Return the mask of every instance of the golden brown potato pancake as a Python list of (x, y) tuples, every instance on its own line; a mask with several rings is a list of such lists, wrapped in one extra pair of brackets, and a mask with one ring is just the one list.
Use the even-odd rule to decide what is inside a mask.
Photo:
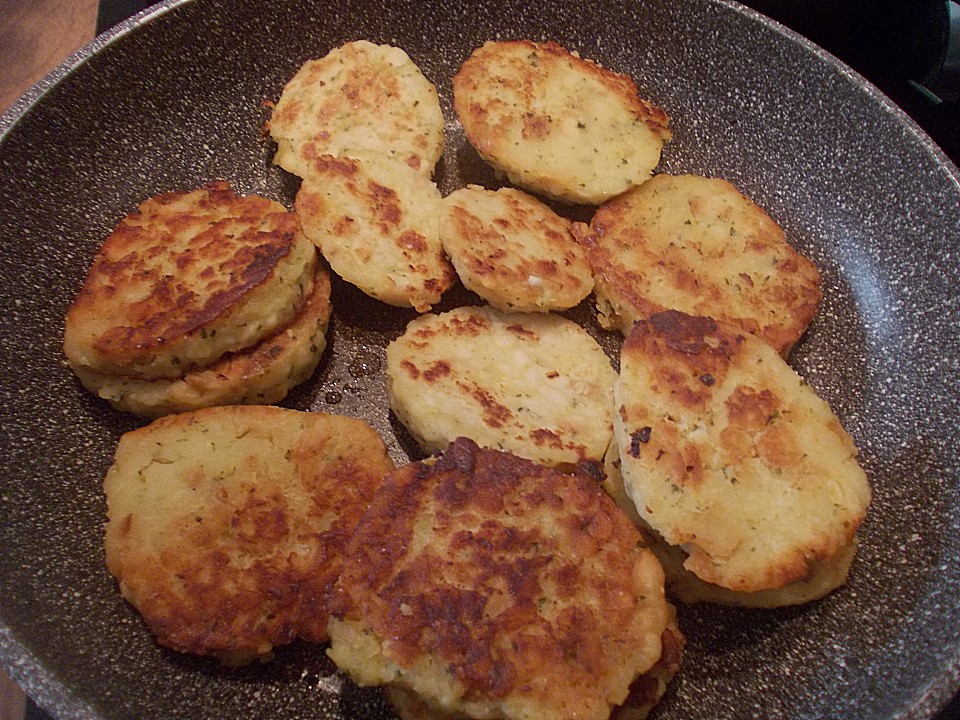
[(670, 137), (667, 115), (659, 108), (638, 96), (637, 86), (631, 77), (607, 69), (552, 42), (538, 43), (526, 40), (487, 42), (473, 52), (453, 78), (454, 106), (467, 138), (483, 159), (503, 173), (517, 186), (569, 203), (599, 204), (647, 180), (659, 162), (662, 147)]
[(104, 480), (108, 517), (105, 540), (106, 562), (124, 597), (139, 611), (160, 644), (182, 652), (215, 655), (228, 662), (248, 661), (298, 637), (315, 642), (325, 642), (332, 589), (340, 572), (345, 546), (385, 473), (393, 467), (380, 436), (362, 420), (262, 406), (228, 406), (169, 416), (121, 436), (113, 463)]
[(867, 478), (857, 461), (857, 449), (835, 414), (768, 344), (732, 325), (670, 311), (636, 323), (624, 342), (616, 391), (615, 433), (625, 488), (641, 517), (671, 545), (680, 546), (688, 554), (683, 566), (704, 581), (740, 592), (779, 589), (809, 576), (816, 565), (847, 549), (866, 513), (871, 494)]
[(663, 654), (662, 636), (672, 618), (662, 590), (662, 570), (632, 524), (590, 476), (558, 473), (508, 453), (481, 448), (463, 437), (454, 442), (439, 459), (409, 464), (388, 475), (354, 535), (336, 592), (338, 604), (330, 623), (331, 646), (327, 654), (360, 685), (393, 685), (412, 692), (439, 710), (472, 716), (535, 720), (563, 717), (603, 720), (627, 697), (631, 682), (654, 666)]
[(310, 290), (317, 260), (315, 248), (299, 231), (296, 218), (279, 203), (257, 195), (237, 196), (227, 182), (216, 182), (194, 191), (167, 193), (147, 200), (120, 222), (100, 248), (78, 294), (66, 313), (64, 350), (71, 367), (144, 379), (181, 377), (186, 371), (211, 365), (227, 353), (248, 348), (287, 325), (301, 309)]
[(689, 175), (675, 176), (659, 174), (641, 186), (601, 206), (594, 215), (588, 232), (581, 232), (595, 277), (598, 318), (605, 327), (628, 333), (633, 322), (670, 309), (731, 322), (766, 341), (785, 356), (813, 319), (820, 301), (819, 270), (787, 243), (783, 231), (767, 214), (726, 180)]

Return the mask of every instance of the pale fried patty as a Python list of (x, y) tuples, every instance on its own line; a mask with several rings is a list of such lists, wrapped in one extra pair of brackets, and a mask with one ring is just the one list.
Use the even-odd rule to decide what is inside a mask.
[(669, 544), (642, 519), (633, 501), (626, 493), (620, 467), (619, 449), (614, 441), (605, 458), (603, 487), (621, 509), (634, 521), (648, 545), (658, 557), (664, 569), (667, 596), (672, 600), (687, 604), (703, 602), (732, 606), (756, 608), (774, 608), (807, 603), (821, 598), (843, 585), (847, 580), (858, 543), (856, 537), (833, 556), (811, 563), (807, 575), (782, 587), (751, 592), (740, 592), (706, 582), (684, 567), (687, 555), (683, 548)]
[(401, 163), (366, 154), (356, 158), (322, 156), (313, 160), (296, 197), (295, 208), (304, 233), (316, 245), (338, 275), (372, 297), (394, 306), (412, 307), (420, 311), (429, 310), (455, 281), (456, 275), (443, 250), (439, 234), (440, 192), (430, 179)]
[(633, 680), (650, 669), (662, 655), (662, 635), (671, 618), (664, 596), (662, 570), (628, 519), (589, 477), (555, 472), (508, 453), (484, 449), (461, 437), (439, 459), (407, 465), (388, 475), (351, 541), (336, 592), (337, 606), (330, 619), (330, 657), (361, 685), (393, 685), (413, 692), (440, 710), (477, 717), (605, 720), (613, 707), (624, 701)]
[(269, 132), (278, 145), (275, 162), (291, 173), (304, 177), (312, 160), (322, 155), (351, 156), (358, 151), (371, 151), (396, 160), (430, 176), (442, 153), (444, 142), (444, 121), (436, 89), (402, 49), (361, 40), (333, 49), (323, 58), (306, 62), (286, 85), (276, 105), (269, 123)]
[(316, 642), (325, 642), (332, 587), (341, 569), (345, 545), (382, 479), (392, 467), (384, 444), (373, 429), (358, 419), (262, 406), (230, 406), (168, 416), (122, 436), (104, 483), (108, 517), (105, 544), (107, 566), (118, 581), (122, 594), (140, 613), (161, 644), (182, 652), (216, 655), (226, 660), (250, 659), (299, 637)]
[(670, 544), (680, 546), (688, 555), (683, 566), (704, 581), (742, 592), (776, 589), (809, 576), (816, 564), (839, 554), (851, 541), (867, 510), (871, 494), (867, 479), (857, 462), (857, 448), (832, 411), (769, 345), (732, 325), (670, 311), (636, 323), (623, 344), (616, 394), (615, 432), (625, 487), (642, 518)]
[(682, 548), (670, 545), (661, 539), (649, 541), (651, 546), (664, 568), (669, 597), (677, 602), (691, 604), (703, 602), (729, 606), (767, 609), (804, 604), (824, 597), (846, 583), (858, 546), (857, 538), (855, 537), (832, 556), (812, 563), (806, 576), (782, 587), (751, 592), (739, 592), (704, 581), (683, 567), (687, 556)]
[(101, 246), (78, 294), (66, 313), (64, 350), (71, 367), (147, 379), (180, 377), (186, 372), (209, 365), (228, 353), (248, 348), (288, 324), (300, 310), (311, 287), (317, 258), (314, 246), (299, 232), (296, 218), (279, 203), (257, 195), (238, 197), (227, 182), (216, 182), (191, 192), (174, 192), (151, 198), (122, 220)]
[(425, 315), (410, 322), (404, 333), (386, 348), (387, 390), (391, 408), (426, 453), (442, 450), (456, 437), (466, 436), (487, 447), (503, 449), (547, 465), (574, 464), (583, 459), (601, 459), (612, 434), (613, 386), (616, 374), (602, 348), (583, 328), (570, 320), (551, 314), (502, 313), (487, 307), (461, 307), (439, 315)]
[(443, 245), (465, 287), (473, 291), (493, 306), (503, 311), (540, 312), (571, 308), (585, 298), (593, 288), (593, 277), (584, 249), (573, 236), (571, 222), (531, 196), (515, 188), (502, 188), (496, 191), (470, 185), (444, 197), (440, 226), (440, 234)]
[(488, 163), (505, 174), (516, 185), (553, 198), (574, 203), (598, 204), (647, 180), (658, 163), (663, 145), (670, 137), (667, 114), (639, 96), (635, 82), (626, 75), (608, 70), (552, 42), (519, 41), (488, 42), (473, 52), (453, 78), (454, 106), (469, 142)]
[(661, 174), (634, 190), (599, 207), (583, 240), (588, 245), (590, 262), (595, 276), (599, 321), (609, 328), (628, 333), (633, 322), (670, 308), (731, 322), (767, 341), (784, 356), (815, 317), (820, 298), (818, 269), (789, 245), (781, 228), (766, 213), (726, 180), (689, 175), (674, 176)]
[(189, 372), (181, 378), (145, 380), (105, 374), (78, 368), (76, 373), (86, 388), (112, 404), (117, 409), (148, 417), (154, 417), (217, 405), (246, 404), (271, 404), (281, 401), (292, 388), (308, 379), (316, 369), (326, 345), (326, 332), (330, 315), (330, 281), (327, 272), (318, 266), (311, 292), (299, 314), (288, 325), (249, 349), (227, 355), (209, 367)]

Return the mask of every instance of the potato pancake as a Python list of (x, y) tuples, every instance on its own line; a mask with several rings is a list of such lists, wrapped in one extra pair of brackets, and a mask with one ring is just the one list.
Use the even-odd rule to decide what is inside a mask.
[[(669, 684), (680, 668), (685, 640), (675, 621), (671, 621), (661, 636), (662, 651), (660, 657), (653, 667), (635, 679), (631, 685), (627, 699), (613, 710), (610, 720), (645, 720), (664, 694)], [(387, 686), (384, 691), (388, 701), (400, 720), (471, 720), (470, 716), (460, 713), (445, 712), (429, 704), (427, 700), (408, 690), (395, 686)]]
[(752, 608), (774, 608), (807, 603), (821, 598), (846, 583), (858, 544), (856, 537), (833, 556), (811, 563), (807, 576), (792, 582), (781, 588), (761, 590), (752, 592), (738, 592), (702, 580), (683, 566), (688, 554), (680, 547), (670, 545), (641, 518), (633, 501), (626, 492), (620, 467), (619, 448), (612, 442), (604, 463), (605, 478), (602, 485), (615, 502), (635, 523), (648, 545), (658, 557), (664, 569), (667, 595), (671, 600), (687, 604), (702, 602)]
[(439, 235), (440, 193), (433, 181), (403, 164), (367, 154), (354, 158), (322, 156), (312, 161), (295, 199), (295, 209), (305, 235), (316, 245), (338, 275), (372, 297), (394, 306), (412, 307), (421, 312), (427, 311), (456, 280), (456, 273), (445, 255)]
[(628, 333), (633, 322), (670, 309), (731, 322), (768, 342), (785, 357), (815, 316), (821, 298), (817, 268), (788, 244), (782, 230), (767, 214), (726, 180), (689, 175), (675, 176), (660, 174), (636, 189), (601, 206), (594, 215), (589, 232), (581, 233), (595, 277), (595, 291), (600, 322), (606, 327)]
[(310, 295), (301, 311), (290, 324), (251, 348), (227, 355), (209, 367), (192, 371), (177, 379), (142, 380), (115, 375), (108, 375), (78, 368), (76, 373), (85, 387), (118, 409), (151, 418), (218, 405), (247, 404), (269, 405), (281, 401), (292, 388), (308, 379), (316, 369), (326, 345), (326, 335), (330, 314), (330, 280), (327, 272), (318, 266)]
[(226, 354), (252, 346), (287, 325), (301, 309), (311, 288), (317, 259), (315, 247), (299, 232), (297, 219), (279, 203), (256, 195), (238, 197), (227, 182), (216, 182), (191, 192), (172, 192), (149, 199), (119, 223), (100, 248), (78, 294), (65, 315), (64, 350), (71, 367), (144, 379), (181, 377), (185, 372), (212, 364)]
[(642, 518), (671, 545), (680, 546), (688, 554), (683, 566), (706, 582), (740, 592), (778, 589), (809, 576), (816, 564), (834, 557), (850, 544), (867, 510), (872, 492), (857, 459), (857, 448), (832, 411), (768, 344), (732, 325), (670, 311), (636, 323), (622, 347), (620, 375), (615, 386), (615, 431), (625, 488)]
[(508, 312), (542, 312), (572, 308), (585, 298), (593, 288), (593, 277), (584, 249), (573, 236), (571, 223), (532, 196), (513, 188), (502, 188), (496, 191), (469, 185), (443, 198), (440, 231), (442, 243), (464, 285), (496, 308)]
[(672, 618), (664, 597), (662, 569), (633, 526), (590, 476), (562, 474), (508, 453), (485, 449), (461, 437), (439, 458), (407, 465), (388, 475), (349, 544), (330, 625), (330, 657), (360, 685), (393, 685), (412, 692), (442, 711), (484, 717), (532, 720), (575, 717), (587, 720), (605, 720), (613, 708), (626, 700), (632, 681), (652, 668), (663, 654), (662, 636)]
[(570, 320), (553, 314), (502, 313), (487, 307), (461, 307), (444, 314), (423, 316), (410, 322), (403, 334), (388, 345), (386, 352), (387, 392), (391, 408), (426, 453), (444, 450), (455, 437), (466, 436), (487, 447), (503, 449), (549, 466), (574, 465), (584, 459), (601, 460), (612, 435), (613, 383), (617, 376), (602, 348), (582, 327)]
[(353, 156), (357, 152), (372, 152), (403, 163), (430, 177), (442, 153), (444, 144), (444, 121), (436, 89), (402, 49), (360, 40), (333, 49), (324, 58), (307, 61), (285, 86), (269, 121), (269, 132), (278, 145), (274, 162), (293, 174), (305, 177), (313, 160), (322, 155)]
[(394, 467), (378, 434), (362, 420), (262, 406), (230, 406), (168, 416), (121, 436), (112, 465), (104, 480), (108, 518), (105, 537), (106, 561), (124, 596), (141, 614), (161, 645), (183, 652), (217, 656), (228, 663), (250, 660), (298, 637), (314, 642), (326, 642), (329, 605), (347, 541), (385, 474)]
[(453, 78), (454, 106), (467, 138), (483, 159), (518, 186), (569, 203), (599, 204), (647, 180), (658, 164), (664, 143), (670, 138), (667, 115), (660, 108), (639, 97), (635, 82), (628, 76), (604, 68), (552, 42), (543, 43), (521, 40), (486, 43), (472, 53)]

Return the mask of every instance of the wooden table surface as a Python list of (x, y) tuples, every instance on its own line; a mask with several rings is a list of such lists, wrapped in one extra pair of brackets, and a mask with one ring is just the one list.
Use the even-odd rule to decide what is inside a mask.
[(48, 72), (72, 53), (94, 38), (98, 0), (0, 0), (0, 110), (5, 110), (28, 89)]
[[(0, 112), (7, 110), (23, 93), (72, 53), (94, 38), (95, 34), (98, 0), (0, 0)], [(19, 688), (0, 671), (0, 720), (23, 720), (25, 700)]]

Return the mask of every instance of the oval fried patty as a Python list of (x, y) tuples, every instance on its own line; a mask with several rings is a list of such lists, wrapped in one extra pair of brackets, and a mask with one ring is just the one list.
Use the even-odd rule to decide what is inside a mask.
[(521, 191), (506, 187), (493, 192), (478, 186), (469, 186), (453, 192), (443, 199), (440, 234), (443, 245), (464, 285), (495, 307), (503, 311), (536, 312), (565, 309), (575, 306), (589, 294), (593, 286), (593, 276), (584, 249), (574, 238), (570, 221), (558, 215), (541, 202)]
[(550, 466), (574, 464), (583, 459), (601, 460), (612, 433), (612, 387), (616, 374), (601, 347), (584, 329), (569, 319), (550, 314), (506, 314), (487, 307), (461, 307), (444, 314), (422, 316), (409, 323), (403, 335), (388, 345), (386, 352), (387, 390), (391, 408), (426, 453), (442, 450), (456, 437), (466, 435), (485, 447), (504, 449)]
[(667, 115), (659, 108), (640, 98), (634, 81), (626, 75), (616, 73), (584, 59), (553, 42), (541, 43), (517, 41), (488, 42), (473, 52), (453, 78), (454, 106), (468, 139), (481, 157), (519, 186), (547, 196), (572, 203), (598, 204), (647, 180), (659, 162), (662, 147), (670, 137)]
[(330, 622), (330, 657), (362, 685), (390, 684), (413, 692), (444, 712), (463, 712), (470, 716), (534, 720), (564, 718), (607, 720), (612, 707), (623, 702), (634, 679), (651, 669), (663, 653), (661, 636), (672, 618), (663, 594), (661, 567), (627, 518), (590, 477), (558, 473), (510, 454), (483, 448), (461, 437), (439, 459), (409, 464), (388, 475), (351, 541), (336, 592), (337, 605)]
[(66, 312), (64, 350), (71, 367), (146, 379), (176, 378), (193, 369), (208, 366), (226, 353), (246, 349), (288, 324), (300, 310), (310, 289), (317, 260), (314, 246), (299, 232), (296, 218), (279, 203), (260, 196), (237, 197), (227, 182), (216, 182), (195, 191), (167, 193), (145, 201), (136, 212), (124, 218), (100, 247), (78, 295)]
[(302, 310), (289, 325), (249, 349), (227, 355), (209, 367), (189, 372), (180, 379), (142, 380), (98, 373), (78, 368), (76, 373), (86, 388), (119, 409), (148, 417), (155, 417), (217, 405), (248, 404), (268, 405), (281, 401), (292, 388), (308, 379), (316, 369), (326, 345), (326, 335), (330, 314), (330, 280), (327, 272), (318, 266), (312, 290)]
[(867, 478), (857, 462), (857, 448), (832, 411), (769, 345), (734, 326), (670, 311), (636, 323), (622, 346), (620, 375), (615, 386), (615, 432), (625, 487), (641, 517), (671, 545), (681, 546), (688, 556), (683, 565), (704, 581), (740, 592), (777, 589), (809, 576), (816, 564), (833, 557), (849, 545), (865, 515), (871, 494)]
[(363, 153), (363, 158), (318, 157), (312, 162), (296, 197), (295, 208), (305, 235), (316, 245), (338, 275), (372, 297), (394, 306), (412, 307), (421, 312), (428, 310), (455, 281), (456, 275), (443, 250), (439, 234), (440, 193), (433, 181), (402, 164)]
[(320, 155), (353, 156), (355, 152), (370, 151), (404, 163), (430, 177), (442, 153), (444, 142), (444, 121), (436, 89), (402, 49), (361, 40), (344, 44), (320, 59), (307, 61), (286, 85), (276, 105), (269, 123), (269, 132), (277, 144), (276, 163), (291, 173), (305, 177), (310, 163)]
[(688, 604), (703, 602), (732, 606), (755, 608), (774, 608), (807, 603), (821, 598), (846, 583), (858, 544), (856, 537), (834, 555), (823, 560), (812, 562), (807, 575), (782, 587), (751, 592), (739, 592), (704, 581), (683, 566), (688, 554), (680, 547), (670, 545), (643, 520), (626, 492), (620, 467), (619, 451), (616, 443), (612, 443), (604, 462), (605, 477), (602, 485), (614, 501), (635, 523), (648, 545), (658, 557), (664, 570), (667, 596), (672, 600)]
[(262, 406), (229, 406), (169, 416), (121, 436), (112, 465), (104, 480), (108, 517), (105, 540), (106, 561), (124, 596), (139, 611), (161, 645), (183, 652), (215, 655), (226, 661), (250, 660), (298, 637), (315, 642), (326, 642), (329, 604), (333, 585), (341, 569), (345, 545), (382, 479), (392, 467), (384, 444), (373, 429), (358, 419)]
[(782, 230), (767, 214), (726, 180), (689, 175), (675, 176), (660, 174), (636, 189), (599, 207), (584, 238), (595, 277), (599, 321), (609, 329), (619, 329), (626, 335), (634, 321), (671, 309), (731, 322), (766, 341), (785, 356), (816, 314), (820, 299), (818, 268), (788, 245)]

